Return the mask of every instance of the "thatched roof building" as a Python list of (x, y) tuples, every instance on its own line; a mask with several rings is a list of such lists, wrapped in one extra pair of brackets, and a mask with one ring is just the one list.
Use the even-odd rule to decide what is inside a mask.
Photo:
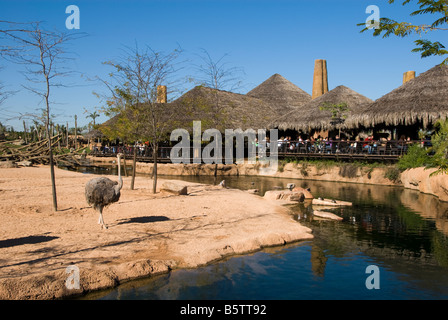
[(358, 93), (347, 87), (341, 85), (326, 93), (314, 99), (300, 108), (299, 110), (292, 111), (278, 118), (272, 122), (272, 126), (277, 127), (282, 130), (300, 130), (306, 132), (313, 130), (328, 130), (336, 128), (341, 128), (345, 127), (345, 122), (338, 125), (332, 125), (331, 120), (332, 115), (330, 111), (320, 110), (320, 107), (326, 104), (336, 104), (347, 103), (348, 111), (344, 113), (348, 119), (356, 115), (362, 107), (373, 102), (372, 100)]
[(247, 93), (247, 96), (262, 100), (269, 104), (276, 109), (278, 114), (284, 114), (297, 109), (298, 108), (311, 101), (311, 95), (301, 89), (289, 81), (279, 74), (275, 74)]
[(348, 119), (347, 124), (352, 127), (373, 127), (378, 125), (391, 126), (403, 125), (407, 126), (421, 123), (425, 128), (439, 119), (446, 119), (448, 116), (448, 65), (438, 65), (423, 73), (417, 77), (405, 83), (399, 87), (368, 105), (355, 116)]
[(179, 98), (171, 103), (179, 112), (179, 116), (183, 118), (184, 125), (191, 127), (194, 120), (202, 120), (202, 130), (210, 128), (215, 128), (221, 131), (228, 129), (240, 129), (245, 130), (249, 128), (256, 130), (259, 129), (265, 129), (275, 116), (276, 112), (275, 106), (257, 98), (241, 94), (218, 90), (202, 86), (197, 86), (183, 95)]
[[(202, 86), (197, 86), (187, 92), (177, 99), (169, 103), (159, 104), (155, 104), (154, 107), (159, 109), (163, 119), (164, 129), (168, 135), (173, 130), (178, 128), (185, 129), (192, 133), (193, 121), (201, 121), (201, 127), (202, 131), (211, 128), (219, 129), (223, 134), (225, 129), (266, 129), (268, 125), (276, 115), (276, 111), (274, 106), (256, 98), (245, 95), (210, 88)], [(138, 136), (143, 126), (136, 126), (132, 129), (133, 121), (133, 117), (144, 118), (149, 116), (142, 114), (135, 114), (129, 109), (127, 118), (120, 114), (113, 117), (101, 125), (99, 129), (107, 135), (123, 138), (123, 132), (130, 136)], [(140, 112), (144, 112), (144, 106), (141, 106)]]
[(104, 136), (104, 135), (101, 131), (97, 129), (94, 129), (84, 134), (83, 135), (84, 138), (87, 139), (94, 139), (103, 138)]

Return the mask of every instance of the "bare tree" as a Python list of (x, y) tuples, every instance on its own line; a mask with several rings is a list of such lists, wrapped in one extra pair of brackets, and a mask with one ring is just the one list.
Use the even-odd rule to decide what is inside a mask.
[(202, 63), (195, 65), (196, 76), (194, 80), (198, 83), (214, 89), (221, 90), (232, 91), (232, 92), (240, 90), (242, 87), (242, 75), (244, 74), (244, 70), (240, 67), (230, 66), (226, 60), (229, 56), (229, 54), (224, 54), (218, 60), (213, 59), (207, 50), (201, 48), (201, 54), (198, 55)]
[(224, 115), (219, 96), (218, 90), (224, 90), (234, 92), (240, 90), (242, 87), (242, 77), (244, 74), (243, 68), (232, 66), (226, 60), (229, 56), (228, 54), (224, 54), (217, 60), (213, 59), (207, 50), (201, 48), (201, 53), (199, 54), (200, 64), (195, 64), (195, 76), (193, 77), (193, 81), (198, 84), (214, 89), (214, 102), (209, 111), (212, 115), (211, 119), (213, 128), (216, 128), (220, 123)]
[(105, 82), (112, 94), (110, 109), (116, 108), (117, 104), (121, 106), (121, 119), (126, 122), (126, 134), (133, 139), (148, 139), (153, 155), (153, 192), (156, 193), (157, 181), (157, 167), (159, 144), (167, 139), (169, 130), (174, 126), (174, 111), (165, 103), (159, 103), (157, 90), (159, 86), (166, 86), (172, 94), (178, 86), (179, 80), (175, 77), (182, 67), (182, 63), (179, 59), (183, 49), (178, 48), (168, 53), (156, 51), (147, 46), (140, 50), (137, 44), (134, 48), (125, 48), (123, 56), (116, 61), (109, 61), (105, 63), (115, 68), (115, 72), (111, 74), (113, 85), (109, 82)]
[(53, 87), (66, 86), (57, 79), (67, 76), (72, 72), (65, 67), (70, 59), (66, 50), (67, 43), (84, 35), (79, 33), (68, 33), (56, 31), (50, 31), (43, 29), (40, 22), (21, 24), (3, 21), (0, 21), (6, 28), (0, 28), (0, 35), (6, 42), (0, 49), (0, 53), (6, 58), (13, 62), (24, 66), (24, 74), (28, 84), (23, 87), (41, 97), (45, 105), (45, 129), (48, 142), (53, 202), (53, 208), (57, 212), (57, 201), (54, 171), (54, 166), (50, 127), (50, 108), (51, 104), (50, 95)]
[[(226, 113), (223, 109), (220, 99), (219, 90), (224, 90), (233, 92), (242, 88), (242, 75), (245, 73), (241, 67), (230, 66), (226, 59), (230, 55), (226, 54), (222, 55), (219, 59), (215, 60), (210, 55), (207, 50), (203, 49), (199, 56), (201, 63), (195, 66), (196, 76), (193, 81), (201, 85), (214, 89), (213, 94), (213, 103), (206, 112), (211, 114), (208, 120), (213, 128), (221, 127), (226, 121)], [(218, 163), (215, 163), (214, 176), (216, 179), (217, 173)]]

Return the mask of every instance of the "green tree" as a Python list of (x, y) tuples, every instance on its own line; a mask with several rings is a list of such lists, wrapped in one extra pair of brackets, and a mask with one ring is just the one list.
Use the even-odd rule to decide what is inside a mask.
[[(96, 125), (96, 118), (100, 116), (100, 114), (96, 111), (95, 111), (91, 113), (86, 116), (86, 118), (91, 118), (92, 120), (92, 125), (94, 129)], [(86, 112), (88, 112), (87, 109)]]
[(431, 139), (432, 147), (428, 150), (433, 152), (432, 161), (432, 165), (438, 169), (430, 175), (444, 174), (448, 174), (448, 119), (444, 120), (445, 121), (440, 120), (436, 123), (437, 131), (433, 135)]
[(428, 150), (420, 145), (418, 144), (410, 145), (407, 151), (399, 160), (397, 164), (398, 169), (402, 171), (413, 168), (422, 167), (426, 167), (431, 165), (431, 158), (428, 154)]
[(337, 104), (327, 103), (327, 102), (322, 104), (319, 108), (320, 110), (325, 111), (329, 111), (331, 114), (331, 121), (336, 123), (340, 123), (344, 121), (344, 120), (348, 116), (344, 113), (350, 110), (349, 109), (348, 104), (344, 102)]
[[(400, 37), (406, 37), (412, 35), (417, 35), (421, 36), (429, 32), (440, 31), (447, 31), (446, 26), (448, 22), (448, 0), (418, 0), (419, 9), (411, 13), (410, 16), (428, 15), (437, 16), (430, 23), (424, 24), (415, 24), (408, 22), (399, 22), (389, 18), (380, 18), (379, 27), (374, 29), (373, 36), (381, 36), (384, 38), (394, 35)], [(417, 47), (412, 50), (412, 52), (419, 52), (422, 58), (433, 56), (444, 56), (448, 55), (448, 52), (440, 41), (432, 41), (425, 39), (419, 39), (414, 41)], [(402, 2), (403, 6), (416, 1), (408, 0)], [(445, 58), (442, 62), (442, 64), (448, 64), (448, 58)], [(361, 32), (369, 31), (369, 28), (365, 27)], [(395, 0), (388, 0), (389, 4), (395, 3)], [(357, 25), (360, 26), (366, 26), (364, 22)]]

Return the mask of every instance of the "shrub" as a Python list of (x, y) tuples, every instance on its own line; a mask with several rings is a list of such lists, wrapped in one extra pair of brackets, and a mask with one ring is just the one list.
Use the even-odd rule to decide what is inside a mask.
[(400, 170), (396, 167), (390, 167), (386, 169), (384, 176), (384, 178), (386, 178), (393, 182), (398, 182), (400, 177)]
[(353, 164), (344, 164), (339, 167), (339, 175), (343, 177), (352, 178), (356, 177), (358, 169), (358, 166), (357, 166)]
[(305, 177), (309, 176), (308, 175), (308, 170), (307, 172), (308, 164), (305, 162), (303, 162), (301, 167), (300, 170), (301, 174)]
[(422, 147), (418, 144), (414, 144), (409, 147), (407, 153), (400, 158), (397, 164), (399, 170), (403, 171), (407, 169), (421, 167), (425, 167), (431, 163), (431, 159), (428, 155), (428, 152), (426, 148)]
[(433, 154), (432, 160), (428, 167), (435, 167), (438, 169), (430, 175), (443, 174), (448, 174), (448, 119), (444, 120), (445, 121), (439, 120), (436, 124), (436, 133), (432, 136), (431, 140), (432, 146), (430, 150)]

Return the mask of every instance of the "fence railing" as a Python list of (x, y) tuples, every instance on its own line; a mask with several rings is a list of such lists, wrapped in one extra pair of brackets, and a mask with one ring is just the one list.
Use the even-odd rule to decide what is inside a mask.
[(406, 153), (410, 145), (418, 144), (424, 147), (430, 146), (430, 140), (388, 140), (384, 141), (380, 140), (364, 141), (336, 140), (330, 140), (326, 141), (278, 141), (277, 144), (279, 153), (307, 153), (311, 154), (315, 153), (328, 154), (355, 154), (378, 155), (402, 155)]
[[(281, 141), (271, 142), (266, 144), (266, 156), (268, 156), (271, 149), (270, 144), (277, 143), (278, 157), (283, 158), (291, 156), (301, 157), (308, 156), (313, 156), (326, 157), (346, 155), (348, 156), (361, 155), (365, 158), (378, 158), (378, 156), (389, 156), (389, 158), (397, 158), (406, 153), (411, 145), (418, 144), (425, 148), (431, 145), (430, 140), (414, 140), (362, 141), (339, 140), (317, 141), (293, 141), (283, 140)], [(145, 144), (144, 146), (108, 146), (93, 149), (90, 155), (99, 156), (114, 156), (118, 153), (124, 153), (128, 159), (134, 155), (134, 149), (136, 149), (136, 156), (140, 159), (146, 159), (150, 162), (153, 158), (153, 149)], [(163, 160), (169, 160), (172, 146), (159, 146), (158, 151), (157, 158)], [(191, 157), (195, 156), (193, 148), (189, 149)], [(222, 156), (225, 157), (225, 150), (223, 147)], [(246, 158), (248, 152), (246, 147), (245, 154)], [(199, 156), (202, 155), (202, 148)], [(234, 149), (233, 157), (236, 153)]]

